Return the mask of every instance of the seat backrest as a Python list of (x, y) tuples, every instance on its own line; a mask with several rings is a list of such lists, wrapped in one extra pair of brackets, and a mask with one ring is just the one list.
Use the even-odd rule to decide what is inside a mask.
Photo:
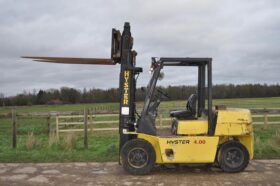
[(194, 116), (196, 113), (196, 107), (197, 95), (195, 94), (191, 94), (188, 99), (187, 101), (186, 108), (186, 109), (192, 113)]

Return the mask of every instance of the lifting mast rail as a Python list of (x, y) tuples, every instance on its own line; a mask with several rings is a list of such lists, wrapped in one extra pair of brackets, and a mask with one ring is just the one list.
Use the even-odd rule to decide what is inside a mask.
[(121, 64), (120, 71), (120, 82), (119, 86), (120, 96), (120, 101), (119, 124), (119, 132), (120, 136), (119, 151), (127, 141), (133, 138), (133, 136), (125, 134), (125, 132), (135, 132), (135, 124), (136, 120), (135, 113), (135, 103), (136, 81), (136, 76), (141, 72), (143, 68), (135, 67), (136, 63), (136, 57), (137, 53), (132, 50), (133, 44), (133, 37), (131, 36), (130, 27), (129, 23), (125, 23), (123, 32), (121, 36), (121, 40), (120, 63)]

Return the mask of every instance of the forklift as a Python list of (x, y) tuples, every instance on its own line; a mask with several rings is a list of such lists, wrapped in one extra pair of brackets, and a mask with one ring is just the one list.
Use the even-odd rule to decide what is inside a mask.
[[(142, 175), (149, 174), (156, 165), (173, 164), (209, 164), (218, 166), (225, 172), (231, 173), (243, 171), (247, 167), (249, 160), (253, 160), (253, 143), (254, 139), (253, 134), (251, 112), (247, 109), (228, 108), (222, 105), (212, 106), (212, 58), (194, 58), (190, 57), (176, 58), (163, 57), (159, 58), (152, 57), (150, 70), (152, 71), (152, 76), (147, 86), (143, 109), (139, 115), (136, 111), (136, 83), (138, 75), (143, 71), (141, 67), (136, 67), (136, 58), (137, 52), (132, 49), (133, 45), (133, 38), (130, 31), (130, 24), (126, 22), (122, 33), (118, 30), (112, 28), (111, 58), (76, 58), (54, 57), (36, 57), (26, 56), (22, 58), (32, 58), (34, 61), (56, 63), (79, 64), (108, 65), (120, 64), (119, 88), (120, 96), (119, 119), (119, 164), (129, 173), (136, 175)], [(156, 86), (158, 81), (161, 77), (161, 70), (170, 66), (181, 68), (193, 67), (197, 69), (198, 84), (197, 91), (191, 94), (187, 101), (185, 109), (172, 111), (170, 113), (171, 120), (169, 133), (162, 134), (160, 130), (157, 130), (156, 123), (157, 114), (159, 106), (163, 97), (171, 98), (168, 94), (164, 92)]]

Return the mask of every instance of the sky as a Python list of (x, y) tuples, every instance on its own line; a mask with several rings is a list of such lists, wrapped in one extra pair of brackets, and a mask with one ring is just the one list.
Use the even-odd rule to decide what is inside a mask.
[[(21, 59), (20, 56), (27, 56), (94, 57), (109, 58), (111, 49), (111, 29), (116, 28), (122, 31), (124, 22), (130, 22), (132, 34), (134, 38), (134, 48), (137, 52), (137, 66), (143, 67), (144, 71), (138, 78), (138, 87), (146, 85), (150, 77), (149, 70), (151, 57), (213, 57), (213, 84), (229, 84), (262, 83), (273, 84), (280, 83), (280, 0), (250, 0), (246, 1), (238, 0), (155, 0), (151, 1), (147, 0), (59, 0), (42, 1), (38, 0), (0, 0), (0, 92), (7, 96), (15, 95), (24, 91), (30, 92), (37, 91), (41, 89), (58, 88), (65, 86), (80, 89), (100, 88), (105, 89), (119, 86), (119, 66), (71, 65), (43, 63), (37, 63), (27, 59)], [(159, 85), (194, 85), (197, 77), (197, 70), (179, 67), (168, 68), (164, 69), (165, 77)]]

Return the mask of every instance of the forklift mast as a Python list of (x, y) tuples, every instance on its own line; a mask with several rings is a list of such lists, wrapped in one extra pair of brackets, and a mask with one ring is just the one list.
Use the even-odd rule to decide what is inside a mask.
[(119, 149), (121, 149), (124, 144), (134, 136), (130, 135), (125, 135), (124, 132), (128, 132), (135, 131), (135, 125), (136, 121), (135, 114), (135, 103), (136, 81), (136, 77), (141, 71), (142, 73), (142, 68), (136, 67), (136, 55), (137, 55), (136, 51), (132, 50), (133, 44), (133, 38), (131, 35), (129, 22), (124, 24), (124, 29), (121, 35), (119, 30), (112, 29), (112, 44), (111, 57), (115, 63), (120, 63), (119, 91), (120, 95), (119, 121), (119, 130), (120, 138)]

